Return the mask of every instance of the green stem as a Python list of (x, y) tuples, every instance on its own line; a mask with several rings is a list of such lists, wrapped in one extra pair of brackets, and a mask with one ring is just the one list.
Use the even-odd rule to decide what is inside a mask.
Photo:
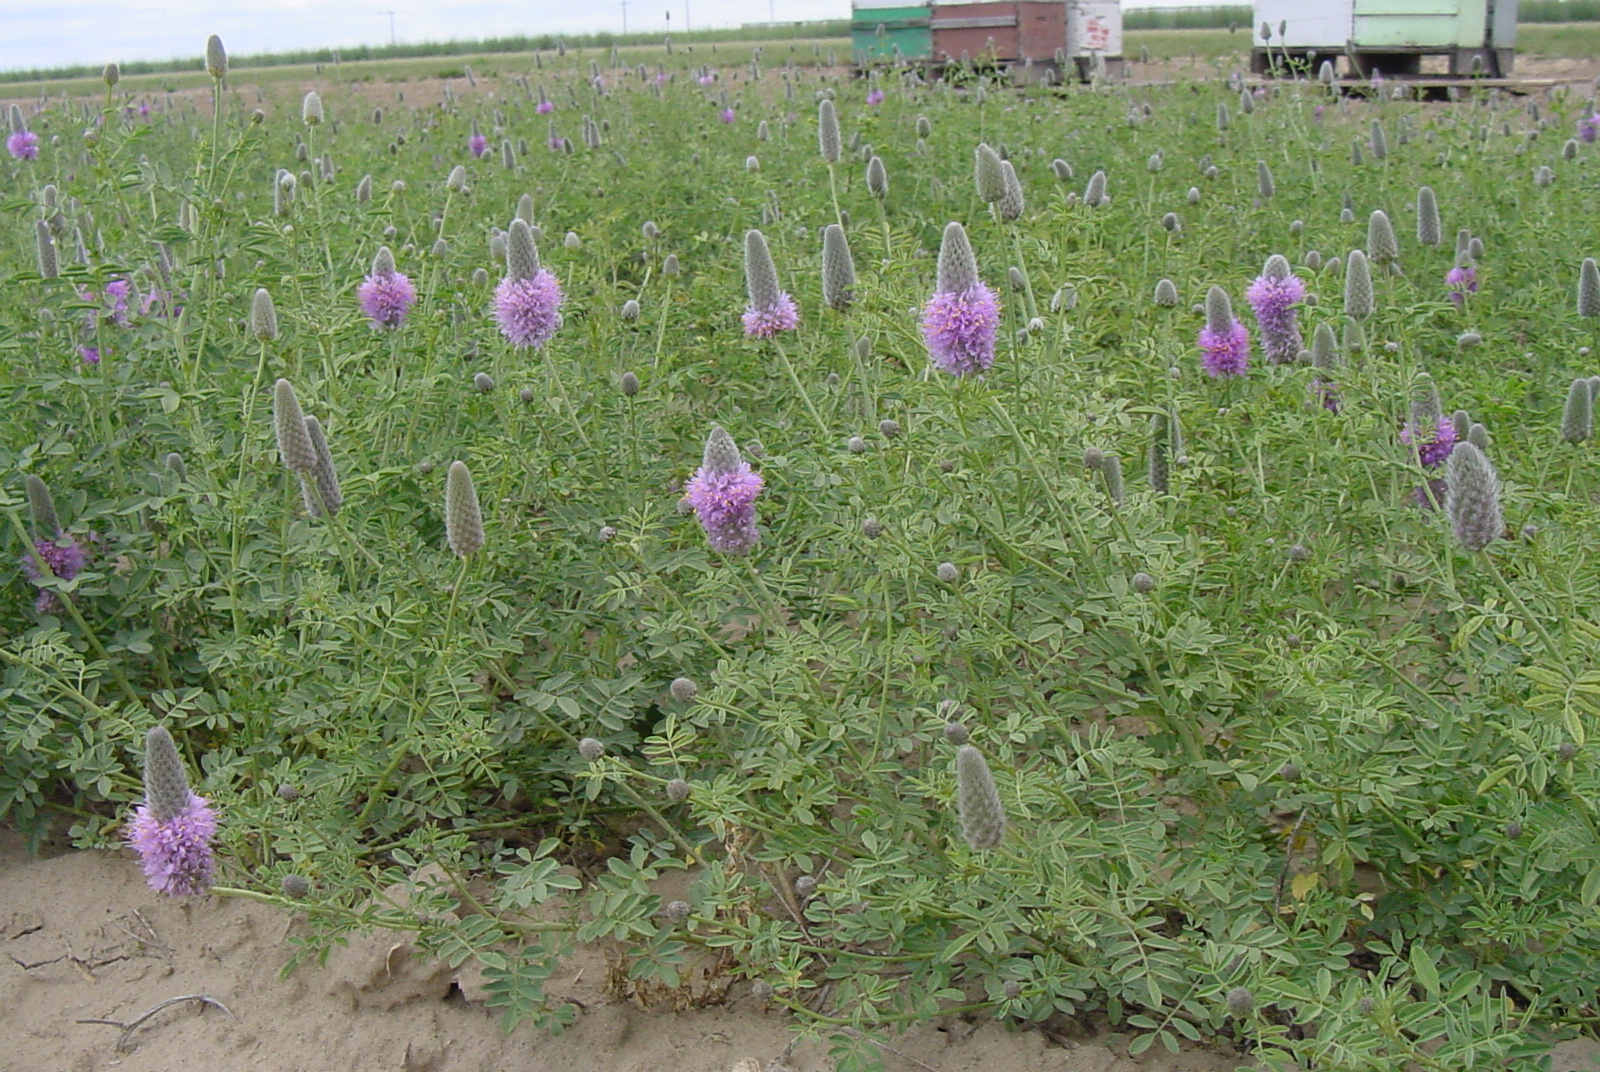
[[(1481, 551), (1477, 554), (1487, 566), (1491, 575), (1512, 604), (1522, 616), (1527, 624), (1536, 632), (1553, 660), (1566, 672), (1565, 656), (1541, 621), (1534, 616), (1522, 599), (1501, 572), (1493, 557), (1485, 551)], [(1568, 671), (1568, 678), (1572, 676)]]
[(826, 423), (810, 398), (795, 369), (781, 344), (774, 341), (774, 346), (799, 396), (818, 427), (823, 442), (827, 441), (830, 436), (830, 431)]

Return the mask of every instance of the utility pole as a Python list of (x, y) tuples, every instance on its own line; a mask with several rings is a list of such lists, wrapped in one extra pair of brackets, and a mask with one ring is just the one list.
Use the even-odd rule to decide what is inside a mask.
[(776, 23), (774, 9), (774, 0), (768, 0), (769, 12), (769, 26), (775, 27)]
[(620, 4), (622, 12), (622, 31), (625, 36), (628, 32), (627, 25), (627, 12), (628, 0), (621, 0)]
[(391, 38), (391, 47), (394, 47), (397, 43), (395, 32), (395, 11), (383, 12), (388, 15), (390, 24)]
[(689, 0), (685, 0), (684, 31), (687, 33), (690, 29), (690, 5)]

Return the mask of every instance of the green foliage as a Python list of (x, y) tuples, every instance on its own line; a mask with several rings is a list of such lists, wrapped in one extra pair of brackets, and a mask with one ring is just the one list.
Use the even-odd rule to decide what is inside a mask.
[[(619, 995), (685, 1008), (747, 983), (835, 1045), (840, 1067), (867, 1067), (880, 1056), (865, 1034), (941, 1014), (1112, 1025), (1136, 1052), (1226, 1036), (1268, 1067), (1530, 1067), (1550, 1035), (1592, 1021), (1600, 871), (1600, 694), (1593, 457), (1559, 435), (1563, 402), (1597, 338), (1571, 309), (1572, 256), (1600, 244), (1586, 184), (1594, 153), (1560, 156), (1581, 106), (1558, 94), (1536, 116), (1486, 93), (1452, 105), (1329, 97), (1307, 84), (1278, 84), (1218, 134), (1224, 84), (971, 91), (887, 84), (883, 103), (801, 67), (783, 81), (698, 83), (709, 52), (662, 54), (670, 81), (605, 66), (598, 87), (577, 49), (429, 100), (373, 102), (331, 89), (314, 130), (224, 90), (217, 116), (177, 97), (142, 117), (121, 99), (53, 102), (30, 122), (59, 137), (1, 201), (0, 380), (12, 417), (0, 429), (7, 556), (35, 553), (22, 473), (41, 477), (89, 562), (73, 577), (14, 574), (0, 617), (0, 816), (37, 840), (63, 818), (80, 846), (113, 845), (134, 799), (144, 733), (168, 727), (221, 815), (222, 892), (277, 903), (285, 874), (311, 881), (300, 963), (362, 928), (396, 927), (454, 966), (477, 960), (503, 1021), (559, 1031), (579, 1014), (545, 989), (577, 942), (604, 948)], [(1322, 368), (1263, 365), (1230, 382), (1200, 372), (1190, 305), (1218, 285), (1247, 319), (1245, 291), (1267, 255), (1347, 257), (1365, 238), (1339, 211), (1403, 213), (1426, 181), (1445, 221), (1483, 240), (1476, 291), (1448, 299), (1453, 250), (1399, 243), (1403, 274), (1378, 273), (1362, 348)], [(1490, 432), (1508, 523), (1537, 532), (1466, 556), (1430, 500), (1417, 451), (1398, 438), (1420, 372)], [(930, 370), (916, 320), (948, 222), (966, 226), (981, 278), (1005, 292), (998, 360), (986, 376), (957, 382)], [(491, 320), (489, 229), (504, 227), (529, 193), (544, 264), (562, 281), (565, 324), (543, 351), (511, 350)], [(677, 503), (712, 425), (724, 426), (762, 476), (761, 541), (747, 558), (721, 559)], [(271, 390), (281, 377), (325, 430), (345, 505), (317, 517), (276, 455)], [(741, 235), (758, 226), (803, 317), (800, 330), (770, 343), (741, 337)], [(1007, 822), (976, 852), (960, 837), (954, 721), (986, 759)], [(355, 292), (382, 244), (421, 295), (399, 331), (372, 329)], [(1006, 148), (1028, 196), (1014, 225), (986, 216), (969, 185), (977, 142)], [(859, 276), (848, 315), (823, 307), (815, 234), (849, 212)], [(482, 514), (482, 547), (459, 559), (446, 545), (446, 471), (469, 465)], [(1139, 458), (1159, 432), (1171, 454), (1164, 494), (1131, 467), (1116, 501), (1083, 457)], [(818, 160), (811, 98), (834, 92), (848, 149), (832, 172)], [(1297, 268), (1315, 295), (1296, 315), (1343, 335), (1335, 272)], [(1090, 208), (1043, 163), (1107, 174), (1110, 202)], [(29, 271), (39, 220), (59, 228), (60, 279)], [(550, 152), (547, 129), (575, 138), (583, 114), (607, 126), (603, 149)], [(1389, 158), (1352, 168), (1348, 148), (1381, 115)], [(280, 332), (263, 342), (244, 323), (258, 287), (273, 294)], [(472, 123), (528, 150), (471, 160)], [(896, 179), (881, 205), (861, 181), (868, 146)], [(1278, 194), (1257, 203), (1259, 160), (1270, 160)], [(1148, 300), (1163, 277), (1183, 296), (1176, 310)], [(302, 176), (274, 214), (279, 169)], [(1314, 378), (1330, 379), (1342, 408), (1324, 409)]]

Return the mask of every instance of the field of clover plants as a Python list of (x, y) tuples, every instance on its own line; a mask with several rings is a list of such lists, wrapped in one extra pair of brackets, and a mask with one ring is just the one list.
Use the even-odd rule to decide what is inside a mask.
[(579, 1014), (542, 991), (574, 942), (605, 947), (617, 994), (680, 1009), (742, 991), (835, 1041), (840, 1068), (872, 1068), (895, 1025), (949, 1014), (1126, 1034), (1130, 1051), (1221, 1037), (1269, 1068), (1532, 1067), (1551, 1040), (1600, 1023), (1600, 740), (1600, 535), (1593, 416), (1600, 352), (1600, 122), (1588, 93), (1468, 90), (1431, 104), (1385, 84), (1341, 96), (1317, 79), (1009, 89), (968, 70), (939, 85), (893, 69), (853, 81), (808, 44), (772, 46), (747, 67), (679, 47), (649, 67), (598, 49), (507, 57), (440, 88), (331, 84), (292, 102), (234, 85), (213, 41), (214, 94), (132, 95), (40, 99), (12, 108), (2, 176), (0, 505), (11, 577), (0, 613), (0, 818), (38, 842), (53, 825), (83, 847), (133, 844), (157, 890), (278, 902), (310, 919), (300, 971), (355, 927), (403, 927), (450, 964), (480, 960), (508, 1027), (560, 1029)]

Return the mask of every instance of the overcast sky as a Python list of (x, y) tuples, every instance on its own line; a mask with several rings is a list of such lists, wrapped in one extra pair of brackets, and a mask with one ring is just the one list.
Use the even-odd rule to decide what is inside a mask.
[[(401, 43), (545, 33), (620, 32), (624, 27), (622, 0), (456, 0), (365, 2), (361, 0), (23, 0), (0, 0), (0, 69), (9, 70), (191, 57), (199, 69), (207, 36), (219, 33), (230, 55), (389, 43), (392, 10), (394, 36)], [(769, 19), (792, 21), (848, 18), (851, 0), (627, 0), (626, 25), (631, 32), (736, 26)]]

